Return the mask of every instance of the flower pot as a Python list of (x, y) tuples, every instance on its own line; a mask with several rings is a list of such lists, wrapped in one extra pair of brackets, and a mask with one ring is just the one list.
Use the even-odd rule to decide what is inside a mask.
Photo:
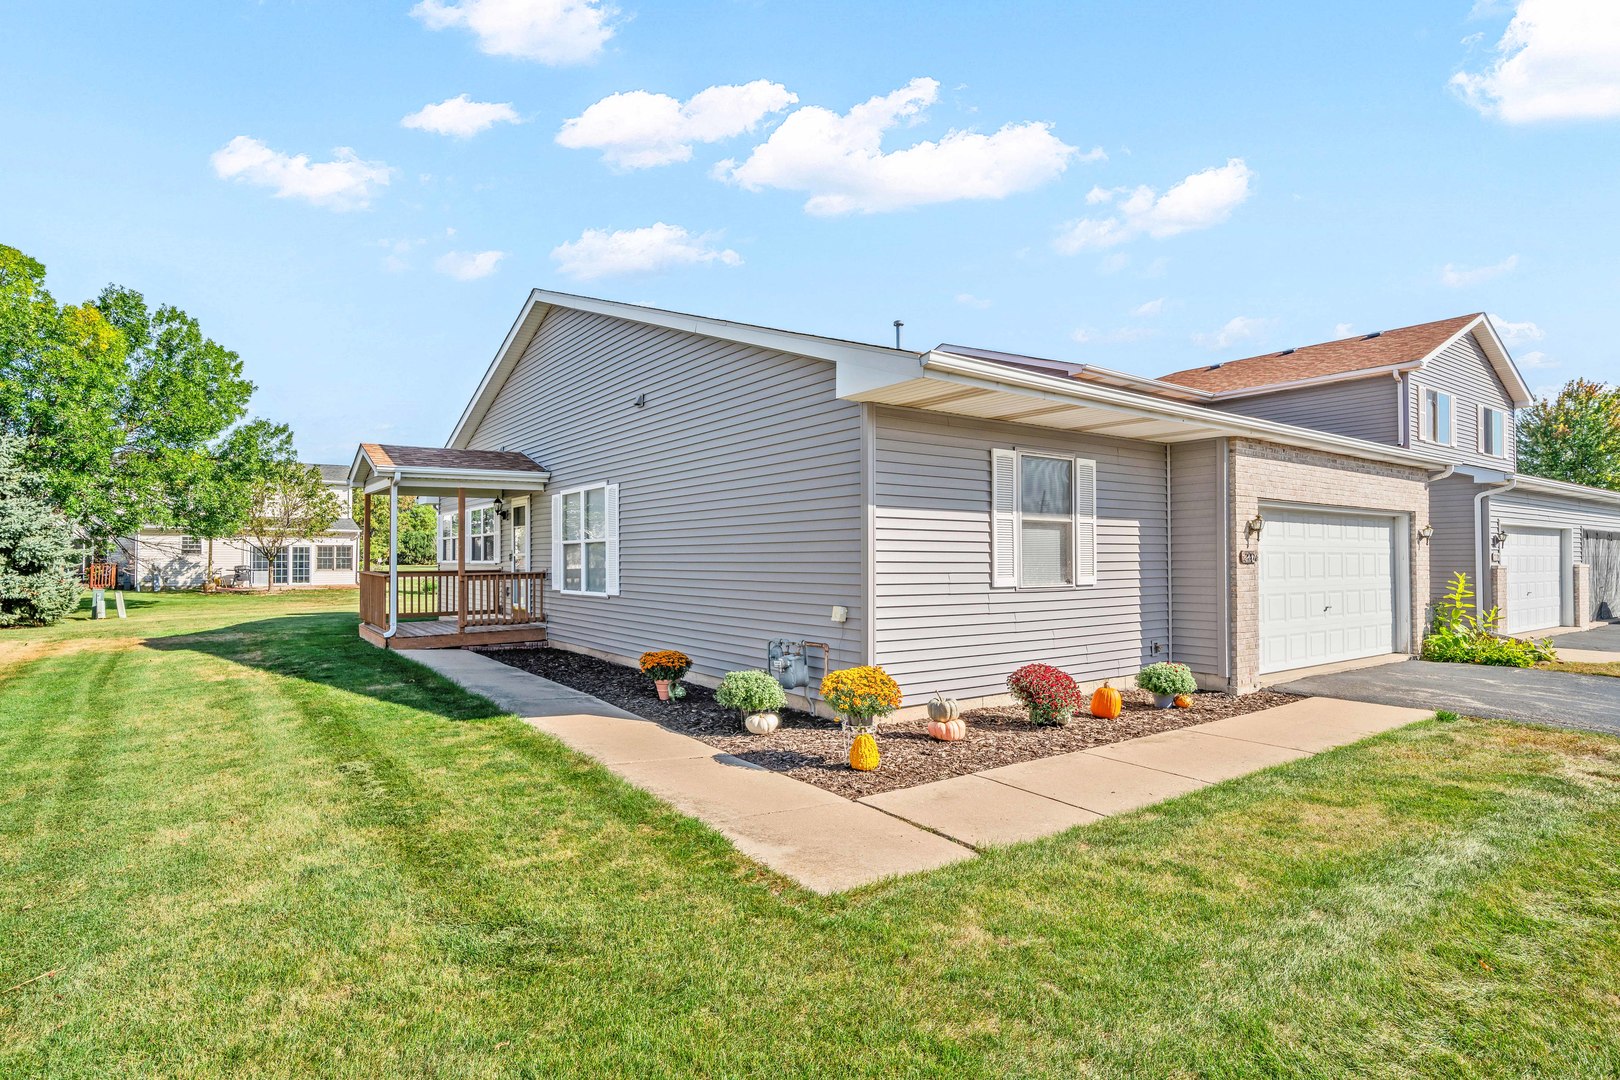
[(670, 680), (664, 679), (656, 679), (655, 684), (659, 700), (666, 701), (670, 699)]
[(776, 730), (780, 724), (780, 716), (773, 712), (751, 713), (745, 717), (744, 725), (747, 731), (755, 735), (766, 735)]
[(1162, 709), (1169, 709), (1173, 707), (1175, 698), (1175, 694), (1154, 694), (1154, 702), (1156, 707)]

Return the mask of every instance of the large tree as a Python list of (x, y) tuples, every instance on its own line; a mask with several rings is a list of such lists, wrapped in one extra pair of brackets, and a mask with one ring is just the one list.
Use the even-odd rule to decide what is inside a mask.
[(235, 428), (206, 452), (199, 455), (191, 469), (192, 481), (176, 500), (175, 519), (184, 522), (187, 533), (206, 540), (207, 583), (213, 580), (215, 573), (213, 541), (242, 534), (253, 512), (257, 482), (296, 460), (290, 428), (264, 420), (255, 420)]
[(1518, 470), (1531, 475), (1607, 489), (1620, 490), (1620, 389), (1576, 378), (1564, 386), (1555, 398), (1539, 400), (1519, 417), (1517, 426)]
[(328, 531), (341, 513), (341, 503), (326, 486), (317, 467), (290, 460), (268, 462), (250, 486), (250, 511), (242, 532), (269, 563), (270, 569), (267, 591), (273, 590), (275, 562), (295, 541), (311, 539)]
[[(418, 502), (415, 496), (399, 496), (400, 517), (398, 539), (400, 565), (424, 565), (437, 563), (437, 513), (432, 506)], [(368, 497), (372, 502), (372, 521), (371, 554), (373, 564), (388, 565), (389, 501), (385, 494), (367, 496), (357, 491), (354, 496), (352, 516), (357, 521), (362, 519), (364, 503)]]
[(254, 386), (243, 375), (240, 357), (205, 336), (196, 320), (172, 305), (151, 309), (139, 292), (111, 285), (91, 304), (59, 306), (44, 287), (45, 266), (14, 248), (0, 246), (0, 433), (21, 436), (23, 465), (41, 477), (52, 501), (104, 551), (109, 540), (149, 524), (189, 529), (186, 495), (210, 466), (210, 449), (244, 417)]
[(43, 625), (56, 622), (76, 606), (81, 594), (80, 584), (72, 569), (76, 556), (70, 527), (45, 498), (43, 481), (26, 470), (23, 461), (24, 442), (17, 436), (0, 435), (0, 626)]

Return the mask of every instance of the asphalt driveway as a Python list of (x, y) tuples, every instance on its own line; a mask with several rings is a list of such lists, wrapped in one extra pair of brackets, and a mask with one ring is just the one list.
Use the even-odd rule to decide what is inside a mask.
[[(1415, 660), (1334, 674), (1312, 676), (1272, 688), (1283, 692), (1443, 710), (1476, 717), (1515, 719), (1620, 734), (1620, 678), (1550, 671), (1434, 663)], [(1570, 647), (1599, 648), (1586, 644)]]
[(1620, 653), (1620, 622), (1597, 625), (1589, 630), (1559, 635), (1552, 640), (1556, 648), (1604, 651)]

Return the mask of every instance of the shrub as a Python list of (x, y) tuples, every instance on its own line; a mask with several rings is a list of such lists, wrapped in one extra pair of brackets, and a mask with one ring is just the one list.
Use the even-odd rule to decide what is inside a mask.
[(675, 650), (659, 650), (645, 653), (640, 657), (640, 666), (642, 671), (655, 680), (678, 680), (684, 676), (691, 667), (691, 661), (685, 654)]
[(786, 694), (778, 681), (763, 670), (740, 670), (730, 672), (725, 675), (715, 693), (715, 701), (724, 708), (734, 709), (746, 715), (780, 710), (786, 703)]
[(71, 569), (75, 557), (70, 526), (45, 499), (42, 480), (22, 467), (23, 442), (18, 437), (0, 437), (0, 627), (49, 625), (56, 622), (77, 606), (83, 589)]
[(1424, 638), (1420, 654), (1422, 659), (1435, 662), (1462, 663), (1510, 667), (1530, 667), (1536, 663), (1557, 659), (1550, 641), (1533, 642), (1497, 635), (1501, 617), (1500, 609), (1493, 607), (1477, 617), (1474, 613), (1474, 594), (1466, 574), (1459, 572), (1452, 577), (1449, 591), (1436, 606), (1429, 634)]
[(1006, 680), (1009, 691), (1028, 711), (1031, 722), (1042, 725), (1064, 725), (1083, 702), (1083, 694), (1074, 679), (1065, 672), (1045, 664), (1033, 663), (1019, 668)]
[(894, 680), (880, 666), (860, 666), (831, 672), (822, 679), (819, 693), (837, 712), (852, 719), (863, 721), (888, 714), (899, 707), (901, 698), (900, 691)]
[(1188, 666), (1182, 663), (1158, 662), (1143, 668), (1138, 674), (1135, 681), (1138, 688), (1156, 695), (1167, 696), (1196, 693), (1197, 683)]

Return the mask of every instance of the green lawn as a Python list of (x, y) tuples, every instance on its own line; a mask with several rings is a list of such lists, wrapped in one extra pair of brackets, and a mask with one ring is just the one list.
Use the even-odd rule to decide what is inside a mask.
[(1587, 674), (1620, 677), (1620, 662), (1604, 663), (1576, 662), (1553, 661), (1536, 665), (1543, 670), (1561, 671), (1582, 674)]
[(131, 619), (0, 635), (0, 1076), (849, 1076), (1594, 1076), (1620, 1073), (1620, 742), (1602, 737), (1447, 718), (928, 875), (823, 900), (740, 858), (721, 838), (422, 669), (355, 640), (352, 593), (260, 597), (132, 596)]

